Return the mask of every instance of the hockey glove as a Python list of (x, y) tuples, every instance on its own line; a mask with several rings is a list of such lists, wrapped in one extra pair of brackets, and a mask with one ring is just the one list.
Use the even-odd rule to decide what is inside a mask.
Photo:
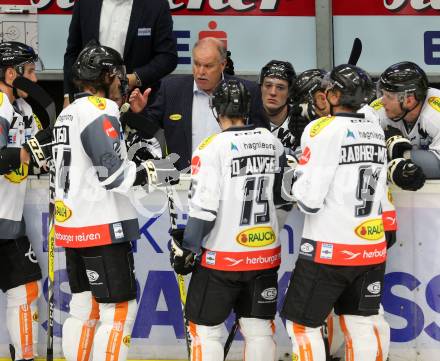
[(309, 121), (306, 117), (302, 116), (302, 109), (299, 105), (295, 104), (292, 107), (288, 128), (290, 132), (294, 137), (294, 143), (292, 148), (295, 149), (300, 146), (300, 142), (302, 134)]
[(388, 180), (392, 183), (404, 190), (415, 191), (423, 187), (426, 179), (425, 175), (420, 167), (411, 161), (403, 158), (397, 158), (388, 163)]
[(384, 132), (385, 132), (386, 143), (388, 155), (388, 159), (391, 160), (398, 158), (402, 158), (405, 151), (412, 149), (412, 145), (408, 139), (404, 137), (400, 130), (393, 127), (387, 127)]
[(174, 185), (179, 183), (179, 172), (173, 165), (174, 161), (169, 155), (167, 158), (161, 159), (152, 159), (141, 163), (137, 172), (136, 178), (135, 185), (161, 187), (161, 186)]
[(23, 146), (23, 147), (29, 154), (31, 158), (31, 164), (35, 165), (39, 168), (46, 166), (46, 162), (52, 155), (51, 149), (52, 137), (52, 132), (50, 128), (46, 128), (36, 133), (35, 136), (30, 138)]
[(183, 228), (179, 229), (173, 230), (170, 233), (172, 237), (171, 243), (170, 256), (170, 263), (174, 270), (177, 274), (186, 275), (192, 272), (196, 265), (196, 255), (194, 252), (184, 249), (182, 245), (184, 230)]
[(396, 241), (396, 231), (385, 231), (385, 236), (387, 245), (387, 249), (388, 249), (394, 245)]

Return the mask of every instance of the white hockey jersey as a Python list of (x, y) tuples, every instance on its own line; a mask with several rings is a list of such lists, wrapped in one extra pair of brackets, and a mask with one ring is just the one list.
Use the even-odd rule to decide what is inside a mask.
[[(0, 239), (15, 239), (25, 235), (25, 225), (23, 217), (23, 212), (28, 172), (28, 165), (22, 163), (20, 167), (8, 173), (0, 176)], [(13, 106), (10, 102), (6, 94), (0, 92), (0, 149), (5, 147), (12, 148), (21, 148), (23, 144), (39, 130), (38, 123), (34, 117), (30, 106), (23, 98), (18, 98)]]
[(280, 196), (281, 182), (280, 162), (284, 160), (284, 151), (282, 143), (266, 129), (250, 125), (245, 127), (231, 128), (217, 135), (213, 135), (202, 142), (194, 152), (191, 165), (192, 177), (189, 204), (189, 216), (205, 221), (215, 221), (214, 226), (202, 242), (203, 253), (201, 263), (204, 267), (229, 271), (243, 271), (267, 269), (279, 266), (281, 261), (281, 250), (276, 212), (276, 205), (284, 203)]
[(84, 93), (62, 112), (57, 119), (54, 129), (54, 144), (53, 151), (56, 171), (55, 184), (55, 240), (57, 245), (69, 248), (89, 247), (129, 241), (139, 238), (139, 228), (136, 211), (129, 198), (130, 188), (133, 184), (136, 176), (136, 163), (127, 160), (127, 154), (120, 127), (118, 106), (113, 101)]
[(299, 208), (306, 213), (300, 252), (300, 257), (319, 263), (349, 266), (376, 264), (384, 262), (386, 257), (386, 246), (382, 216), (382, 204), (387, 201), (386, 183), (387, 171), (387, 156), (383, 130), (375, 119), (367, 119), (364, 114), (356, 113), (325, 117), (315, 120), (306, 127), (301, 140), (302, 153), (296, 172), (298, 178), (293, 186), (293, 195), (297, 199)]
[(402, 133), (411, 143), (414, 149), (428, 150), (432, 152), (440, 159), (440, 90), (433, 88), (429, 88), (428, 92), (419, 117), (413, 127), (409, 131), (402, 120), (396, 122), (389, 119), (386, 115), (381, 98), (376, 100), (370, 104), (371, 110), (379, 118), (381, 126), (384, 129), (389, 126), (399, 129)]

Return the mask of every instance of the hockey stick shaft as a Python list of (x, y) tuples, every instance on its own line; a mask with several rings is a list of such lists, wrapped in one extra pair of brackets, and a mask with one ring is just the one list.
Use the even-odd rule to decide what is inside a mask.
[(47, 333), (47, 361), (53, 361), (53, 337), (54, 315), (55, 304), (54, 301), (54, 291), (55, 255), (55, 234), (54, 227), (55, 205), (55, 168), (54, 161), (50, 159), (49, 164), (49, 201), (48, 244), (48, 310)]
[(236, 319), (230, 331), (224, 346), (224, 360), (226, 360), (228, 354), (232, 344), (235, 338), (239, 325), (239, 321), (240, 320)]
[(359, 59), (362, 52), (362, 43), (360, 39), (359, 38), (355, 38), (353, 44), (348, 62), (348, 64), (353, 65), (357, 65)]
[[(189, 333), (185, 316), (186, 292), (184, 277), (182, 275), (176, 274), (177, 281), (178, 285), (182, 308), (183, 322), (185, 338), (187, 350), (188, 360), (192, 359), (191, 358), (191, 339)], [(177, 229), (177, 214), (174, 201), (173, 192), (172, 188), (169, 186), (167, 186), (166, 189), (168, 204), (169, 215), (170, 217), (171, 229), (173, 230)]]

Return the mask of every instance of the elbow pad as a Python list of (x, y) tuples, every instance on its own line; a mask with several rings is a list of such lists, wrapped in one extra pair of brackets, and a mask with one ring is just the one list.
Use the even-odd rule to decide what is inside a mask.
[(19, 168), (21, 163), (20, 160), (20, 148), (4, 148), (0, 150), (0, 175), (5, 174), (10, 172), (11, 170)]

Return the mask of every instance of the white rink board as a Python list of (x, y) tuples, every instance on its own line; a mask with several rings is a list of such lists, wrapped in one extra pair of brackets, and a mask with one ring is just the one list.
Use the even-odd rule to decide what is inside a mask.
[[(391, 361), (437, 361), (440, 348), (440, 269), (437, 262), (440, 257), (440, 184), (431, 182), (423, 190), (416, 193), (402, 192), (395, 194), (400, 229), (398, 235), (399, 242), (391, 249), (386, 279), (384, 305), (387, 319), (391, 322), (393, 341), (391, 347)], [(176, 281), (169, 264), (167, 247), (169, 222), (164, 193), (157, 192), (142, 199), (142, 204), (148, 204), (148, 208), (142, 206), (140, 221), (142, 236), (137, 245), (135, 256), (136, 272), (140, 288), (138, 303), (140, 307), (133, 332), (129, 359), (143, 359), (158, 358), (165, 359), (184, 358), (186, 352), (182, 329), (181, 310)], [(46, 234), (47, 206), (47, 180), (32, 180), (26, 201), (25, 212), (28, 234), (34, 245), (46, 279), (46, 255), (44, 251), (43, 240)], [(280, 272), (280, 293), (284, 294), (299, 242), (302, 223), (302, 216), (295, 210), (290, 216), (287, 225), (282, 233), (283, 259)], [(56, 334), (60, 335), (60, 324), (66, 317), (70, 298), (63, 253), (56, 254)], [(277, 341), (280, 356), (290, 351), (290, 345), (281, 320), (277, 317)], [(8, 357), (8, 336), (4, 327), (0, 331), (0, 357)], [(230, 353), (230, 360), (241, 360), (242, 341), (235, 341)], [(47, 303), (43, 296), (40, 300), (40, 322), (45, 325)], [(45, 355), (45, 329), (40, 326), (40, 354)], [(182, 189), (179, 193), (179, 203), (184, 212), (187, 192)], [(61, 357), (60, 338), (55, 336), (55, 357)], [(5, 309), (5, 297), (0, 295), (0, 309)], [(3, 310), (0, 314), (0, 324), (5, 324), (5, 315)], [(185, 215), (181, 213), (179, 223), (186, 223)]]

